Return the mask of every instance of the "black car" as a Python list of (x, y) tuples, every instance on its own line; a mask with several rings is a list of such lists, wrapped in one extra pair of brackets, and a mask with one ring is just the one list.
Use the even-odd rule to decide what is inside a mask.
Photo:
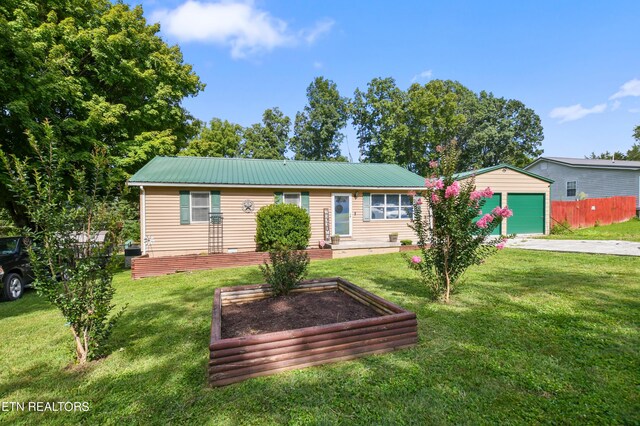
[(8, 238), (0, 238), (0, 282), (2, 286), (2, 290), (0, 293), (0, 298), (12, 301), (21, 297), (25, 288), (30, 286), (34, 279), (30, 265), (24, 239), (21, 237), (10, 237)]

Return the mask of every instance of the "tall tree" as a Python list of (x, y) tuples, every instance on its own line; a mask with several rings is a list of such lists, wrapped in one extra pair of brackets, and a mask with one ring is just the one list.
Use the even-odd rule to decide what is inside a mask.
[[(193, 134), (192, 118), (181, 105), (183, 98), (197, 94), (204, 86), (189, 65), (185, 64), (178, 46), (169, 47), (158, 35), (159, 25), (147, 25), (141, 6), (133, 8), (123, 3), (112, 4), (109, 0), (6, 0), (0, 7), (0, 147), (5, 154), (26, 158), (32, 153), (24, 132), (29, 131), (37, 138), (43, 137), (40, 123), (49, 120), (53, 134), (60, 142), (58, 149), (72, 167), (80, 167), (89, 161), (89, 153), (96, 148), (103, 148), (110, 163), (110, 180), (123, 184), (126, 177), (158, 153), (176, 153)], [(6, 180), (0, 183), (0, 205), (7, 207), (14, 220), (23, 226), (28, 220), (26, 211), (13, 200), (7, 191)]]
[(352, 118), (360, 140), (360, 149), (364, 161), (397, 163), (419, 173), (427, 174), (430, 159), (435, 158), (434, 147), (448, 143), (453, 138), (458, 139), (462, 152), (458, 166), (460, 171), (483, 167), (505, 162), (522, 167), (541, 153), (540, 146), (543, 136), (539, 117), (531, 110), (518, 101), (494, 97), (491, 93), (483, 92), (477, 95), (458, 82), (449, 80), (433, 80), (423, 86), (414, 84), (405, 92), (395, 86), (393, 78), (371, 80), (366, 92), (356, 91), (354, 96)]
[(368, 85), (366, 92), (355, 90), (352, 106), (352, 119), (358, 135), (360, 151), (363, 161), (367, 162), (397, 164), (404, 162), (405, 154), (404, 148), (407, 144), (408, 128), (406, 120), (406, 109), (407, 97), (406, 93), (397, 87), (394, 78), (374, 78)]
[(437, 156), (436, 148), (446, 144), (455, 137), (457, 131), (464, 122), (465, 118), (457, 109), (458, 101), (458, 96), (445, 81), (433, 80), (424, 85), (414, 84), (408, 90), (407, 116), (408, 136), (405, 151), (404, 163), (409, 169), (426, 176), (430, 174), (429, 162)]
[(638, 141), (640, 141), (640, 125), (639, 125), (635, 127), (633, 137)]
[(308, 105), (304, 107), (303, 111), (296, 114), (294, 129), (294, 136), (291, 141), (292, 149), (295, 153), (295, 159), (302, 160), (332, 160), (345, 161), (346, 159), (341, 155), (340, 146), (345, 136), (341, 131), (346, 125), (349, 114), (349, 102), (347, 98), (340, 96), (337, 86), (333, 81), (318, 76), (307, 88)]
[(276, 107), (264, 111), (262, 119), (262, 124), (258, 123), (252, 125), (244, 130), (244, 142), (242, 148), (242, 156), (250, 158), (271, 159), (284, 159), (287, 148), (289, 144), (289, 134), (291, 126), (291, 119), (285, 115)]
[(520, 101), (511, 99), (497, 98), (491, 93), (480, 91), (475, 103), (467, 103), (467, 107), (462, 110), (467, 119), (457, 135), (461, 150), (460, 167), (464, 170), (487, 167), (502, 163), (506, 163), (523, 168), (542, 153), (540, 146), (544, 137), (540, 118), (532, 109), (528, 108)]
[(180, 155), (189, 156), (214, 157), (236, 157), (240, 155), (242, 137), (243, 131), (243, 127), (238, 124), (216, 118), (212, 118), (209, 125), (201, 124), (199, 131), (195, 138), (190, 141), (186, 149), (180, 152)]

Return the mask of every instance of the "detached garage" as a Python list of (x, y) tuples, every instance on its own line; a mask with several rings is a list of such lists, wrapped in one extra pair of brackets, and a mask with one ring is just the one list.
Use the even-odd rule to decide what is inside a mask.
[(475, 175), (476, 187), (480, 189), (490, 187), (494, 192), (494, 197), (488, 200), (483, 208), (483, 214), (489, 212), (497, 206), (507, 206), (513, 210), (513, 216), (502, 222), (502, 229), (496, 230), (494, 234), (548, 234), (550, 230), (550, 186), (553, 180), (537, 175), (510, 165), (502, 164), (495, 166), (458, 174), (457, 178), (462, 179)]

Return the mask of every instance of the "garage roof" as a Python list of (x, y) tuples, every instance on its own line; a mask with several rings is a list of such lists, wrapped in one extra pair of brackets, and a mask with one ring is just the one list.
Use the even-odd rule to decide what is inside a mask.
[(454, 176), (457, 179), (463, 179), (468, 177), (475, 176), (501, 169), (506, 168), (529, 176), (553, 184), (554, 180), (541, 176), (508, 164), (498, 164), (498, 165), (475, 170), (459, 173)]

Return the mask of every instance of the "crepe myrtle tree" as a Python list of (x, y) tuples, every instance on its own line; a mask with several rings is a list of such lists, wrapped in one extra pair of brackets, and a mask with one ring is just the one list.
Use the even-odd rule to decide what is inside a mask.
[[(498, 207), (478, 218), (487, 199), (493, 196), (492, 189), (476, 190), (474, 177), (467, 178), (461, 182), (455, 179), (454, 174), (460, 153), (454, 140), (446, 146), (440, 145), (436, 148), (437, 157), (428, 162), (432, 174), (425, 181), (425, 189), (418, 194), (411, 192), (413, 199), (413, 219), (410, 226), (416, 233), (421, 254), (407, 259), (410, 267), (418, 272), (422, 281), (428, 288), (434, 300), (443, 300), (448, 304), (452, 291), (468, 267), (474, 264), (480, 264), (487, 256), (504, 247), (506, 238), (502, 236), (494, 238), (490, 236), (494, 229), (499, 226), (503, 219), (512, 216), (512, 211), (507, 207)], [(428, 212), (422, 209), (428, 205)]]
[(30, 261), (35, 277), (34, 286), (39, 295), (43, 296), (61, 312), (74, 338), (76, 363), (83, 364), (105, 354), (105, 345), (124, 308), (114, 314), (112, 277), (116, 269), (114, 253), (118, 246), (122, 227), (121, 216), (115, 203), (105, 201), (102, 195), (107, 176), (108, 158), (103, 152), (94, 152), (82, 168), (72, 167), (58, 149), (52, 127), (46, 121), (43, 126), (43, 137), (40, 141), (30, 134), (28, 139), (34, 158), (9, 155), (0, 150), (0, 176), (14, 197), (28, 213), (31, 223), (22, 230), (30, 243), (28, 247)]

